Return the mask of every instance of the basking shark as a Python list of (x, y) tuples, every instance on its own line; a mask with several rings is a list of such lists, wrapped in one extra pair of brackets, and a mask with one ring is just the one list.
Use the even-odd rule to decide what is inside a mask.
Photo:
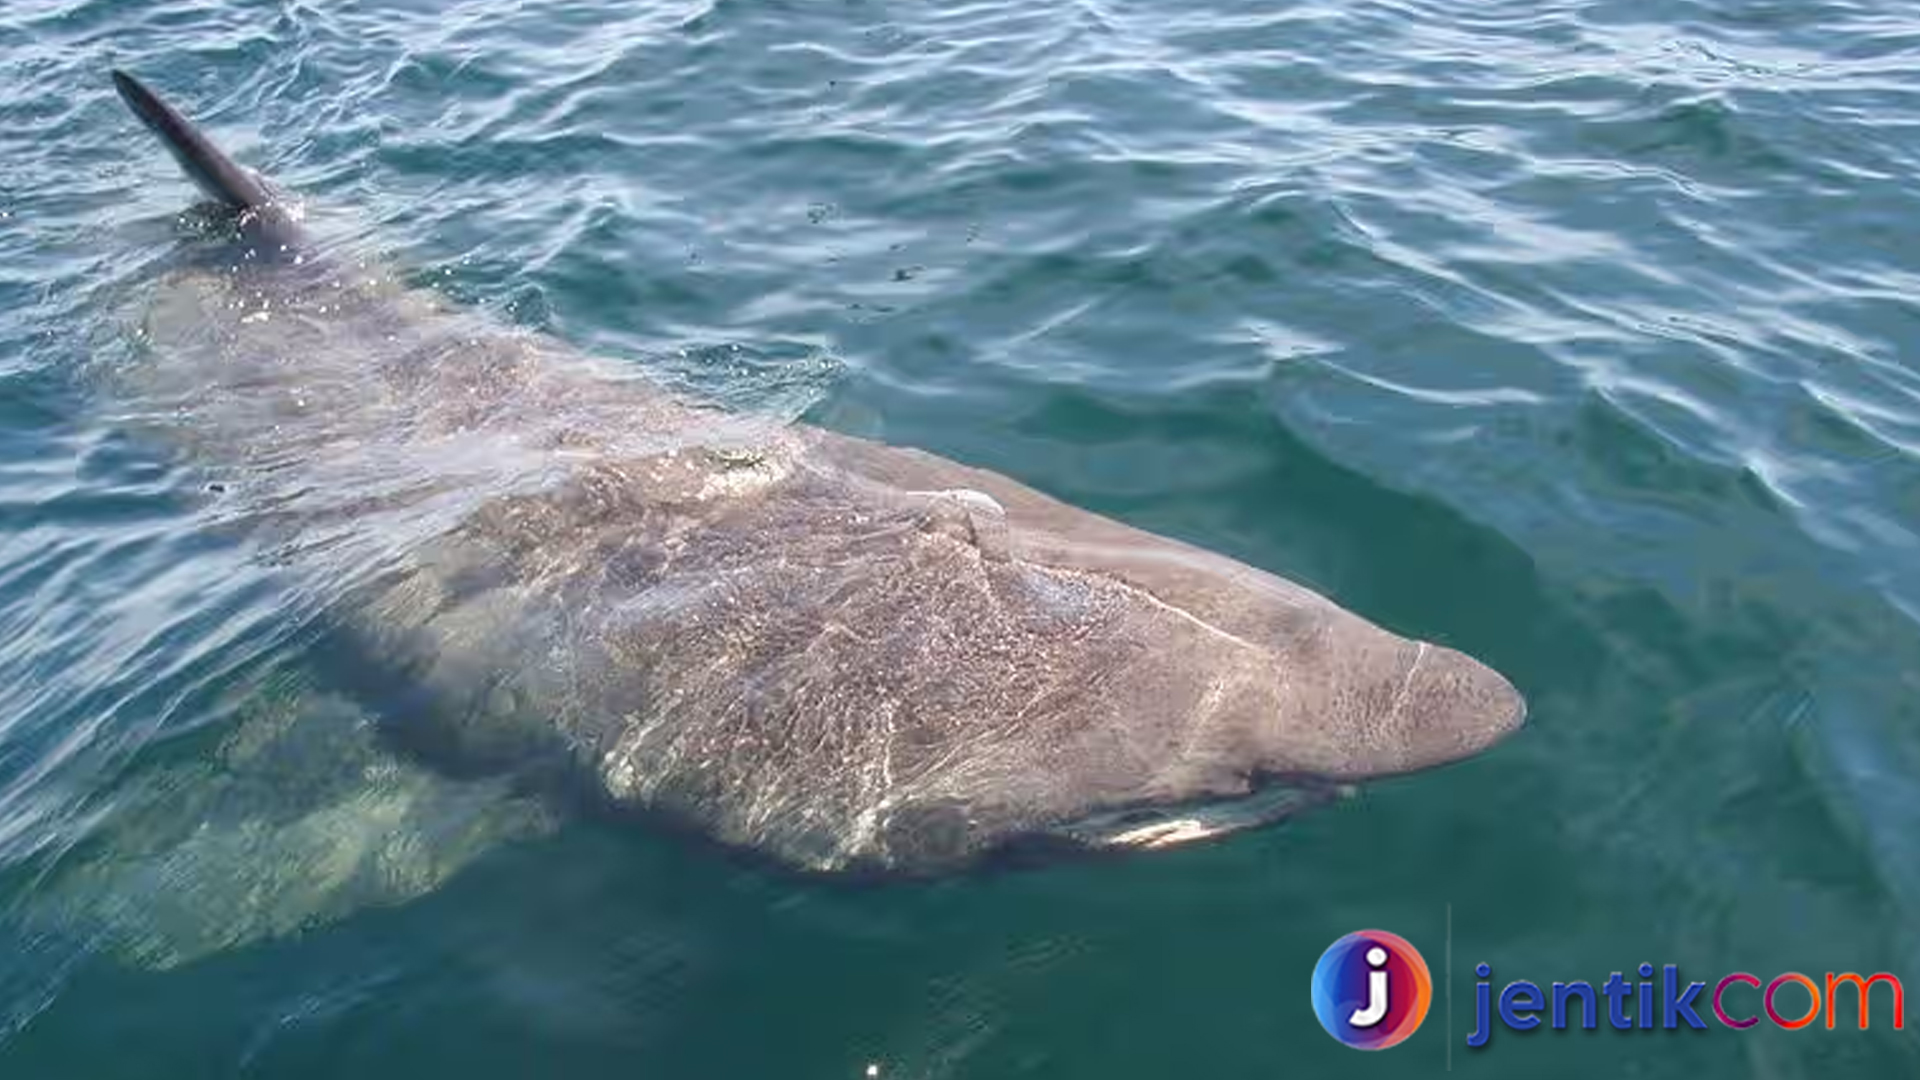
[(220, 151), (196, 126), (132, 75), (112, 73), (119, 94), (235, 227), (155, 285), (140, 334), (143, 358), (112, 378), (129, 415), (219, 479), (223, 517), (256, 537), (327, 602), (337, 667), (382, 688), (382, 727), (408, 757), (449, 775), (549, 777), (602, 806), (659, 820), (806, 871), (937, 874), (1034, 843), (1098, 849), (1161, 847), (1275, 820), (1349, 784), (1456, 761), (1484, 750), (1523, 724), (1525, 702), (1504, 677), (1456, 650), (1396, 635), (1271, 572), (1068, 505), (1007, 477), (921, 451), (709, 406), (540, 334), (500, 327), (330, 252), (307, 235), (297, 204)]

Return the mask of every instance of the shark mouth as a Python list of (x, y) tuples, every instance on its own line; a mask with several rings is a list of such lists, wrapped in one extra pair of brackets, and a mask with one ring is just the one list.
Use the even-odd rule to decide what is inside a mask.
[(1278, 821), (1352, 792), (1350, 785), (1271, 783), (1250, 794), (1229, 799), (1151, 807), (1134, 807), (1095, 815), (1058, 826), (1053, 832), (1077, 844), (1095, 850), (1159, 850), (1212, 839)]

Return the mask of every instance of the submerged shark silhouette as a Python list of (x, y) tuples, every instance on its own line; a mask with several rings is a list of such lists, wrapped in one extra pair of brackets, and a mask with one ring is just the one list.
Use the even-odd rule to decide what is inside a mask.
[(1446, 763), (1480, 752), (1523, 724), (1525, 703), (1505, 678), (1459, 652), (1392, 634), (1283, 577), (1066, 505), (1003, 476), (914, 450), (705, 408), (543, 336), (507, 330), (334, 260), (308, 238), (291, 206), (132, 75), (113, 72), (118, 92), (206, 195), (238, 217), (238, 247), (218, 265), (174, 272), (158, 288), (144, 330), (147, 357), (120, 384), (169, 441), (233, 481), (232, 516), (274, 539), (292, 567), (337, 591), (336, 617), (357, 665), (407, 692), (386, 720), (419, 759), (459, 774), (548, 769), (612, 805), (655, 814), (806, 870), (928, 873), (953, 869), (1034, 838), (1086, 848), (1164, 846), (1280, 818), (1340, 785)]

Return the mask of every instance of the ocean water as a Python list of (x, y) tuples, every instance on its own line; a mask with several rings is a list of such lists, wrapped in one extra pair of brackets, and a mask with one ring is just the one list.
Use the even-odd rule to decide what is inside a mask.
[[(1920, 984), (1920, 73), (1920, 13), (1891, 0), (1189, 2), (414, 0), (7, 0), (0, 12), (0, 1077), (849, 1077), (1486, 1076), (1920, 1076), (1920, 1047), (1877, 1000), (1871, 1032), (1840, 1029), (1510, 1033), (1469, 1051), (1475, 964), (1545, 983), (1675, 962), (1687, 978), (1887, 970)], [(453, 300), (733, 404), (935, 451), (1307, 583), (1375, 621), (1482, 657), (1528, 694), (1530, 726), (1483, 758), (1384, 784), (1282, 826), (1165, 854), (881, 886), (795, 880), (676, 837), (594, 821), (553, 822), (497, 800), (396, 840), (381, 825), (445, 800), (442, 779), (412, 773), (356, 795), (367, 748), (347, 740), (250, 784), (221, 771), (286, 709), (352, 707), (300, 682), (314, 626), (264, 552), (208, 526), (205, 479), (113, 420), (97, 376), (134, 352), (141, 299), (192, 232), (190, 187), (111, 93), (109, 65), (142, 73), (243, 158), (307, 199), (311, 222)], [(1383, 1053), (1349, 1051), (1317, 1029), (1307, 980), (1323, 948), (1363, 926), (1406, 936), (1434, 967), (1437, 1000), (1418, 1034)]]

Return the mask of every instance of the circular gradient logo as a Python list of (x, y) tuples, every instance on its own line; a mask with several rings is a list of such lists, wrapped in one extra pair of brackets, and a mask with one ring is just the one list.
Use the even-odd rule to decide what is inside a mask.
[(1364, 930), (1345, 935), (1328, 948), (1317, 963), (1312, 980), (1312, 1001), (1317, 1018), (1330, 1035), (1345, 1045), (1362, 1050), (1381, 1050), (1398, 1044), (1418, 1030), (1432, 1002), (1431, 974), (1420, 953), (1405, 939), (1381, 930)]

